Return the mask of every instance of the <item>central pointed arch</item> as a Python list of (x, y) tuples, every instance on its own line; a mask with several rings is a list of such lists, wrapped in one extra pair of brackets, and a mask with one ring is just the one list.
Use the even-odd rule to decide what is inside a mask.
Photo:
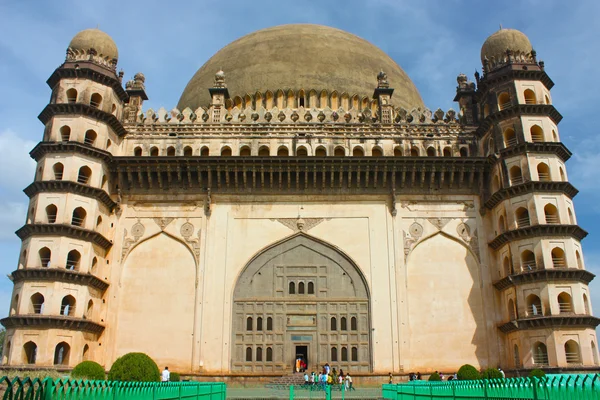
[[(233, 293), (232, 351), (231, 372), (242, 371), (291, 371), (296, 357), (305, 358), (309, 369), (333, 361), (330, 356), (343, 346), (356, 347), (356, 356), (336, 363), (340, 368), (360, 372), (371, 372), (370, 297), (368, 284), (358, 265), (340, 249), (324, 241), (300, 232), (264, 248), (250, 259), (239, 275)], [(341, 341), (342, 332), (331, 329), (331, 319), (354, 321), (351, 329), (355, 330)], [(247, 349), (267, 348), (272, 347), (274, 356), (268, 362), (263, 358), (247, 357)], [(256, 322), (249, 326), (246, 321), (272, 318), (273, 335), (263, 335)]]

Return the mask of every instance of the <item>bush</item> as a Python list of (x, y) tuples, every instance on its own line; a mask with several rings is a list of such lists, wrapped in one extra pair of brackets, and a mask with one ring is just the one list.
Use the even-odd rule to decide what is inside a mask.
[(466, 365), (461, 366), (457, 373), (458, 379), (461, 380), (476, 380), (481, 379), (481, 376), (477, 369), (473, 366), (469, 364), (464, 364)]
[(441, 381), (441, 379), (440, 375), (436, 372), (433, 372), (429, 377), (428, 381)]
[(105, 380), (105, 371), (103, 367), (99, 364), (93, 361), (84, 361), (80, 363), (72, 370), (71, 375), (74, 378), (81, 378), (91, 380)]
[(170, 381), (174, 382), (178, 382), (182, 379), (180, 379), (180, 374), (173, 372), (171, 372), (170, 375)]
[(154, 382), (159, 381), (160, 373), (157, 364), (147, 355), (143, 353), (128, 353), (116, 360), (110, 369), (108, 377), (109, 380), (124, 381), (131, 381)]
[(545, 376), (545, 372), (543, 370), (539, 369), (534, 369), (529, 372), (529, 377), (535, 377), (540, 379), (544, 377)]
[(484, 379), (502, 379), (503, 377), (501, 372), (496, 368), (489, 368), (484, 371), (483, 370), (482, 377)]

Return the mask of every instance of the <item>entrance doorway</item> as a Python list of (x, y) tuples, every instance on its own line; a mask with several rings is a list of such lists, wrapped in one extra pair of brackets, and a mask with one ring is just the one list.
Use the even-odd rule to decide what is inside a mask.
[[(296, 372), (302, 372), (308, 369), (308, 345), (295, 345), (295, 353), (293, 370)], [(300, 360), (299, 367), (297, 367), (298, 360)]]

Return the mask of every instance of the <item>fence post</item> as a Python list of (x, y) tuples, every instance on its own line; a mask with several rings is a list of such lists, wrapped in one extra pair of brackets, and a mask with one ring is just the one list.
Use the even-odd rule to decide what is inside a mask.
[(179, 397), (177, 397), (181, 400), (182, 398), (182, 386), (180, 381), (179, 384)]
[(326, 400), (331, 400), (331, 387), (330, 385), (326, 385)]
[(532, 377), (530, 378), (533, 383), (533, 400), (538, 400), (537, 383), (538, 378), (534, 377)]
[(45, 400), (51, 400), (54, 386), (54, 382), (53, 382), (52, 378), (46, 378), (44, 385), (44, 392), (45, 390), (44, 396)]
[(488, 398), (488, 380), (486, 379), (483, 380), (484, 388), (484, 399), (487, 400)]

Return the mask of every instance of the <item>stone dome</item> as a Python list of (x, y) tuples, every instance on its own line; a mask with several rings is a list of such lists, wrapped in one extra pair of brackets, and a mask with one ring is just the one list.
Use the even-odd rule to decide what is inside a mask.
[(74, 36), (69, 45), (69, 48), (76, 51), (85, 52), (92, 48), (96, 51), (98, 55), (109, 60), (118, 59), (118, 50), (116, 44), (110, 36), (104, 32), (98, 29), (87, 29), (82, 31), (81, 31)]
[(215, 73), (222, 69), (226, 77), (225, 81), (231, 97), (249, 95), (269, 90), (274, 93), (279, 89), (297, 91), (303, 88), (306, 94), (313, 88), (318, 93), (324, 89), (330, 93), (335, 89), (340, 97), (345, 91), (350, 97), (357, 93), (360, 97), (367, 96), (370, 100), (377, 85), (377, 75), (382, 69), (387, 74), (390, 87), (395, 89), (391, 103), (409, 110), (416, 108), (425, 109), (420, 95), (410, 78), (385, 52), (367, 41), (347, 32), (326, 26), (306, 24), (294, 24), (278, 26), (253, 32), (235, 41), (220, 50), (199, 69), (188, 83), (178, 103), (179, 110), (189, 107), (194, 110), (201, 106), (208, 106), (211, 101), (208, 89), (214, 85)]
[(505, 58), (506, 50), (528, 54), (532, 51), (532, 46), (527, 36), (523, 33), (514, 29), (501, 29), (488, 37), (481, 48), (481, 58), (482, 64), (486, 56), (490, 61), (493, 56), (496, 60)]

